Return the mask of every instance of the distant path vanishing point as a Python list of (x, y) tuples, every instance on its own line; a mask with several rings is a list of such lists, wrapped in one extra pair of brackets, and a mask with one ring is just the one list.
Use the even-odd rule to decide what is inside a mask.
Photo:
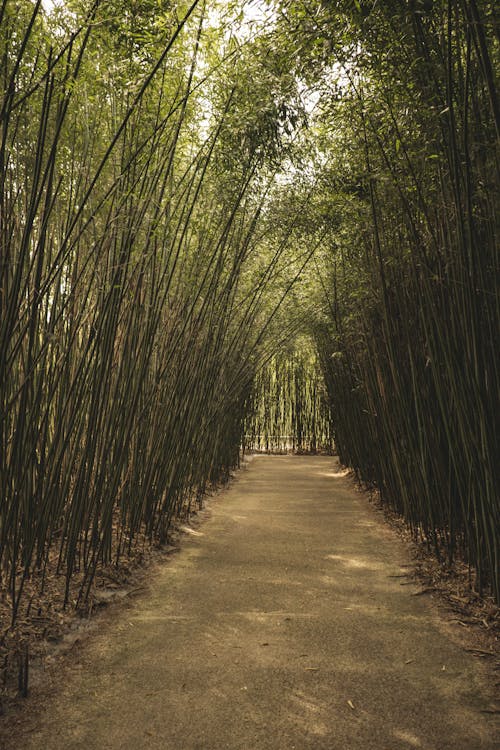
[(342, 472), (336, 459), (328, 457), (259, 456), (211, 503), (208, 518), (183, 542), (181, 551), (157, 571), (148, 590), (119, 612), (81, 649), (36, 726), (28, 724), (14, 744), (19, 750), (290, 750), (478, 750), (495, 748), (494, 715), (484, 713), (491, 700), (484, 663), (462, 649), (427, 597), (414, 595), (420, 588), (403, 577), (410, 559), (404, 545)]

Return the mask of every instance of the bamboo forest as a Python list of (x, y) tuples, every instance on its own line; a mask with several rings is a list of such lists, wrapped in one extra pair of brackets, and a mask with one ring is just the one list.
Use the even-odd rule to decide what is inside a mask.
[[(238, 587), (250, 592), (272, 575), (266, 567), (287, 544), (299, 577), (315, 565), (324, 585), (358, 574), (342, 617), (378, 590), (374, 570), (404, 599), (416, 620), (435, 605), (437, 578), (447, 576), (451, 624), (467, 642), (472, 671), (489, 668), (500, 630), (499, 296), (498, 228), (500, 106), (498, 85), (499, 7), (484, 0), (0, 0), (0, 725), (6, 717), (6, 748), (167, 748), (432, 749), (494, 748), (486, 723), (499, 708), (490, 701), (477, 721), (461, 706), (469, 737), (452, 717), (434, 731), (383, 720), (353, 688), (334, 708), (317, 691), (338, 689), (311, 655), (300, 674), (317, 685), (300, 694), (315, 705), (316, 724), (283, 707), (283, 715), (252, 697), (249, 673), (227, 700), (228, 715), (237, 716), (244, 698), (254, 711), (235, 729), (216, 699), (200, 732), (188, 723), (176, 692), (164, 699), (173, 725), (158, 729), (153, 709), (142, 735), (113, 735), (107, 719), (59, 738), (67, 666), (49, 651), (104, 606), (102, 590), (121, 589), (142, 565), (152, 586), (162, 586), (162, 610), (180, 585), (173, 572), (196, 543), (201, 545), (192, 575), (216, 582), (210, 555), (222, 559), (230, 543), (240, 556), (219, 584), (217, 598), (246, 569)], [(51, 720), (24, 699), (45, 681), (44, 668), (60, 674)], [(294, 583), (287, 579), (271, 604), (225, 604), (227, 611), (284, 612), (283, 628), (294, 622), (294, 606), (279, 599)], [(181, 625), (167, 612), (157, 651), (182, 658)], [(184, 592), (183, 601), (211, 612), (208, 584)], [(409, 549), (431, 573), (419, 583), (407, 573)], [(442, 655), (438, 669), (480, 682)], [(317, 598), (335, 618), (335, 590), (327, 588)], [(350, 553), (341, 531), (357, 512)], [(188, 684), (190, 679), (169, 671), (170, 691)], [(328, 655), (341, 649), (339, 636), (321, 641)], [(257, 636), (270, 659), (274, 631)], [(365, 536), (382, 561), (363, 558)], [(27, 714), (36, 727), (16, 735)], [(406, 673), (421, 659), (406, 652)], [(154, 556), (179, 546), (172, 561)], [(231, 524), (252, 524), (241, 538)], [(276, 570), (292, 570), (284, 557)], [(312, 602), (303, 617), (317, 616)]]

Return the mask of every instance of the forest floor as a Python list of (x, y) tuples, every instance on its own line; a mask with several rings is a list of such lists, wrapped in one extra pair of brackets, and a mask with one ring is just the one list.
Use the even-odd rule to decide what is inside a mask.
[(186, 532), (178, 553), (151, 566), (147, 586), (100, 617), (90, 637), (75, 641), (70, 658), (43, 663), (35, 677), (36, 689), (22, 712), (6, 717), (0, 744), (6, 750), (164, 750), (409, 750), (493, 750), (498, 734), (493, 639), (482, 642), (463, 617), (448, 609), (434, 589), (417, 578), (411, 548), (332, 457), (321, 456), (257, 456), (228, 488), (219, 493)]

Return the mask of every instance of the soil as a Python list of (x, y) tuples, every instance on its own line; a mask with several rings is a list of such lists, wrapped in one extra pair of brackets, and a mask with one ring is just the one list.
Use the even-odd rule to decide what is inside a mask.
[[(90, 621), (91, 635), (80, 627), (77, 636), (41, 661), (34, 671), (31, 696), (23, 701), (23, 710), (10, 706), (0, 731), (0, 746), (7, 750), (118, 749), (207, 750), (223, 748), (239, 749), (390, 750), (416, 747), (425, 750), (488, 750), (496, 747), (498, 708), (495, 691), (496, 607), (458, 585), (422, 563), (416, 574), (415, 548), (385, 521), (381, 511), (369, 503), (334, 457), (259, 456), (184, 529), (179, 553), (154, 560), (146, 575), (127, 588), (118, 583), (120, 605), (102, 606), (104, 614)], [(442, 592), (459, 600), (445, 604)]]

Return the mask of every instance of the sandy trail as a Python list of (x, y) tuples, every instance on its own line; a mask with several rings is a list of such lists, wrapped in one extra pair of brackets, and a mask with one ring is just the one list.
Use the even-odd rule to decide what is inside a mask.
[(482, 712), (491, 702), (485, 665), (456, 643), (427, 596), (415, 596), (418, 587), (402, 578), (409, 557), (405, 548), (330, 457), (262, 457), (257, 457), (211, 505), (210, 517), (184, 542), (181, 551), (156, 573), (148, 590), (115, 617), (83, 649), (36, 726), (27, 725), (15, 744), (19, 750), (222, 750), (359, 750), (470, 750), (495, 748), (494, 716)]

